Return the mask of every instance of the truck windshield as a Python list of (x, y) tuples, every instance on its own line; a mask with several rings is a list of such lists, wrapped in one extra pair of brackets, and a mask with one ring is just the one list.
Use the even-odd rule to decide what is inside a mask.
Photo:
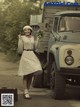
[(75, 17), (77, 16), (64, 16), (60, 18), (59, 28), (59, 32), (76, 32), (80, 31), (80, 17), (79, 16)]

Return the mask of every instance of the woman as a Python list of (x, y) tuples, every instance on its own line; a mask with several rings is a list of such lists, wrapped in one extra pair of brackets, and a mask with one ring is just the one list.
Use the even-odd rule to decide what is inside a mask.
[(24, 91), (24, 98), (29, 99), (31, 98), (28, 91), (30, 87), (32, 79), (32, 77), (34, 73), (35, 72), (40, 70), (41, 72), (42, 70), (41, 65), (39, 60), (33, 51), (34, 49), (34, 37), (30, 34), (32, 34), (32, 28), (29, 26), (25, 26), (23, 29), (24, 33), (25, 34), (19, 37), (18, 46), (18, 50), (23, 50), (23, 51), (20, 62), (18, 74), (19, 76), (23, 76)]

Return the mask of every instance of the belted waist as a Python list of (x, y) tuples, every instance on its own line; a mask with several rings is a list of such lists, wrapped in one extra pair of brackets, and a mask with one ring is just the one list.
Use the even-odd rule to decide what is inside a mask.
[(23, 49), (26, 51), (33, 51), (33, 49)]

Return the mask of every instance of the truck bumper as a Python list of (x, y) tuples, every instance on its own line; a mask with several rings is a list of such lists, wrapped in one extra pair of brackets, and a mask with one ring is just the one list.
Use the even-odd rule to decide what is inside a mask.
[(80, 68), (73, 68), (75, 69), (71, 68), (60, 68), (60, 71), (59, 72), (64, 75), (73, 75), (80, 76)]

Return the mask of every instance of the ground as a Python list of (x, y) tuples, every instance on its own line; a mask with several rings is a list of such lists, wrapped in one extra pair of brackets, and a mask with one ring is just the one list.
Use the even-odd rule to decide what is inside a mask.
[(66, 99), (62, 100), (56, 100), (51, 97), (51, 93), (49, 89), (43, 88), (37, 88), (39, 89), (31, 87), (30, 91), (29, 91), (32, 98), (31, 100), (27, 100), (23, 98), (23, 88), (22, 77), (17, 76), (18, 69), (19, 63), (19, 61), (15, 63), (10, 62), (6, 60), (6, 56), (2, 53), (0, 53), (0, 88), (4, 87), (11, 88), (17, 88), (18, 90), (18, 100), (15, 104), (14, 107), (80, 107), (80, 87), (75, 87), (77, 86), (73, 87), (67, 87)]

